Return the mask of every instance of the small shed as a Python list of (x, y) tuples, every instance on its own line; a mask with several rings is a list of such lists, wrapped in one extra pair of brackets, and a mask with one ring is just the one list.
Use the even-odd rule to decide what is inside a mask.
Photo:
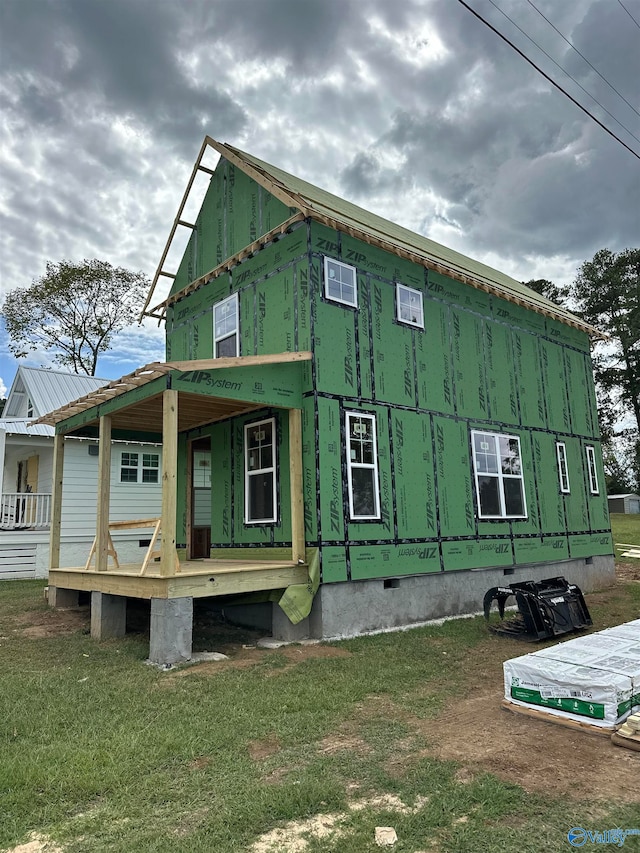
[(610, 513), (615, 513), (636, 514), (640, 513), (640, 496), (631, 492), (630, 494), (608, 495), (608, 507)]

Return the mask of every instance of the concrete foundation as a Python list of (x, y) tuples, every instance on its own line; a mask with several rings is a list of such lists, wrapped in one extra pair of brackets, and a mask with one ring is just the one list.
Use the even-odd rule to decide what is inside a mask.
[(91, 594), (91, 637), (100, 641), (124, 636), (126, 632), (126, 597), (107, 594), (94, 590)]
[[(321, 585), (315, 597), (309, 620), (309, 637), (321, 639), (337, 639), (385, 630), (398, 629), (440, 618), (477, 613), (482, 610), (484, 594), (492, 587), (529, 580), (537, 581), (563, 575), (569, 582), (578, 585), (584, 593), (612, 585), (615, 581), (614, 557), (595, 556), (587, 559), (579, 559), (521, 567), (442, 572), (426, 575)], [(274, 603), (274, 612), (280, 608)]]
[(56, 608), (66, 608), (77, 607), (79, 603), (79, 590), (66, 589), (48, 585), (47, 599), (49, 606)]
[(192, 653), (193, 598), (188, 597), (168, 599), (151, 598), (150, 642), (149, 657), (150, 662), (159, 665), (171, 665), (190, 660)]

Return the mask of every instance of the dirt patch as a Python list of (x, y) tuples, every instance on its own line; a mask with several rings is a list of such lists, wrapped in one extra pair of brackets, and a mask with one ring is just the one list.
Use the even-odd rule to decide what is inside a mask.
[(81, 631), (89, 629), (90, 612), (87, 606), (63, 610), (51, 608), (46, 610), (39, 610), (29, 611), (14, 619), (15, 626), (13, 632), (25, 637), (33, 639), (39, 639), (66, 636)]
[(274, 733), (265, 738), (249, 742), (248, 747), (250, 757), (255, 761), (262, 761), (281, 750), (281, 745), (279, 739)]
[(636, 560), (632, 562), (622, 562), (616, 561), (616, 577), (620, 580), (625, 582), (632, 581), (640, 581), (640, 560)]
[(63, 849), (52, 842), (48, 837), (34, 833), (30, 837), (29, 841), (14, 848), (7, 850), (6, 853), (63, 853)]
[[(475, 648), (462, 697), (449, 702), (444, 712), (433, 719), (424, 720), (409, 715), (401, 708), (396, 708), (394, 716), (406, 722), (428, 742), (426, 749), (406, 755), (406, 764), (427, 756), (460, 762), (459, 781), (469, 781), (478, 774), (486, 772), (519, 785), (527, 791), (590, 800), (613, 800), (630, 803), (640, 802), (640, 790), (637, 783), (640, 772), (640, 755), (613, 745), (608, 737), (575, 731), (556, 724), (511, 713), (502, 708), (503, 688), (502, 656), (497, 657), (495, 642)], [(527, 649), (514, 641), (506, 641), (515, 650), (511, 656), (526, 653)], [(397, 754), (394, 762), (397, 768), (399, 758)]]
[(351, 652), (334, 646), (323, 644), (309, 644), (307, 645), (294, 645), (282, 647), (276, 650), (270, 650), (253, 647), (234, 647), (224, 646), (216, 649), (230, 656), (227, 660), (217, 661), (191, 665), (185, 668), (167, 674), (165, 683), (171, 683), (172, 679), (194, 676), (213, 676), (232, 669), (243, 669), (267, 663), (272, 655), (284, 656), (285, 662), (273, 671), (272, 675), (280, 675), (306, 660), (322, 658), (339, 658), (351, 656)]

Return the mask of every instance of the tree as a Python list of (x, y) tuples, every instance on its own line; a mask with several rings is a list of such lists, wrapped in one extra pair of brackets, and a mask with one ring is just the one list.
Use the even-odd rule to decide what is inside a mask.
[(532, 290), (559, 305), (564, 306), (568, 293), (566, 288), (559, 287), (549, 280), (542, 279), (528, 281), (523, 283)]
[(114, 334), (133, 322), (138, 318), (149, 283), (143, 272), (133, 272), (96, 259), (86, 260), (78, 263), (63, 260), (58, 263), (47, 263), (45, 275), (33, 281), (29, 287), (15, 289), (7, 294), (3, 307), (6, 328), (10, 339), (9, 348), (16, 358), (25, 357), (29, 352), (43, 349), (54, 351), (54, 363), (70, 368), (75, 372), (94, 376), (99, 355), (109, 349)]
[(599, 344), (594, 351), (594, 368), (596, 380), (603, 394), (609, 401), (609, 407), (618, 417), (625, 412), (633, 417), (636, 430), (640, 430), (640, 249), (628, 249), (616, 254), (606, 248), (597, 252), (592, 260), (582, 263), (571, 291), (571, 296), (575, 302), (578, 315), (610, 336), (609, 341)]

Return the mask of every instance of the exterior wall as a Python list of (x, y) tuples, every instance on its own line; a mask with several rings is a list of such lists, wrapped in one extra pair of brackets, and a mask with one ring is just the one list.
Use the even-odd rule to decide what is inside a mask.
[[(97, 483), (97, 456), (89, 455), (88, 447), (96, 443), (70, 439), (65, 442), (65, 459), (62, 506), (60, 567), (84, 566), (95, 534)], [(114, 521), (160, 516), (161, 510), (161, 466), (159, 470), (158, 484), (120, 483), (121, 452), (158, 453), (162, 465), (162, 450), (157, 445), (118, 443), (112, 445), (110, 518)], [(24, 578), (46, 578), (48, 572), (49, 552), (49, 530), (0, 530), (0, 580)], [(52, 490), (53, 442), (39, 439), (21, 445), (7, 446), (5, 461), (5, 489), (14, 490), (17, 471), (17, 462), (38, 454), (38, 490), (46, 493)], [(112, 537), (121, 563), (142, 561), (148, 545), (140, 545), (140, 541), (148, 540), (153, 530), (149, 529), (113, 532)]]
[(286, 206), (245, 174), (223, 158), (219, 163), (212, 178), (178, 271), (171, 292), (175, 293), (191, 282), (214, 268), (289, 218), (295, 211)]
[[(313, 223), (311, 227), (310, 291), (316, 398), (305, 415), (305, 430), (315, 418), (318, 440), (316, 461), (306, 460), (306, 480), (313, 481), (312, 467), (318, 472), (319, 489), (306, 488), (306, 500), (316, 495), (316, 520), (307, 531), (312, 544), (322, 543), (322, 578), (325, 583), (423, 573), (519, 565), (613, 554), (610, 532), (587, 335), (571, 328)], [(483, 521), (478, 518), (469, 431), (473, 428), (519, 436), (521, 447), (527, 508), (527, 519)], [(345, 411), (361, 411), (376, 415), (381, 509), (381, 521), (353, 523), (349, 520), (345, 449)], [(325, 300), (323, 289), (323, 259), (326, 254), (357, 267), (358, 309)], [(423, 293), (425, 330), (402, 325), (395, 318), (395, 290), (397, 281)], [(566, 443), (571, 493), (560, 493), (555, 441)], [(600, 494), (590, 495), (585, 445), (595, 447)]]
[(633, 494), (630, 494), (618, 497), (608, 497), (608, 507), (610, 513), (616, 513), (633, 514), (640, 513), (640, 496)]

